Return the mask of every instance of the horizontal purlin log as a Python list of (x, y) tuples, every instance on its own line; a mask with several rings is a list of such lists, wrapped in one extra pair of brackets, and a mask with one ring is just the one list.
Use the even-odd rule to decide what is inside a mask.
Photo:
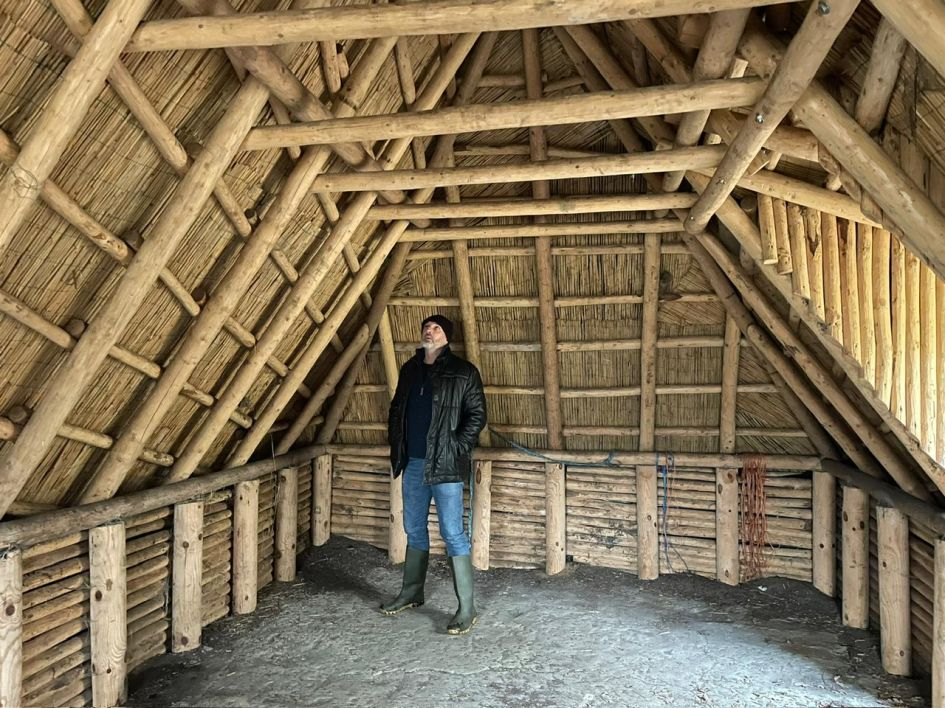
[[(640, 386), (614, 387), (597, 388), (561, 388), (561, 398), (590, 398), (635, 397), (640, 395)], [(717, 394), (721, 393), (721, 384), (687, 384), (677, 385), (657, 385), (656, 390), (657, 395), (686, 395)], [(485, 385), (484, 393), (496, 395), (543, 395), (543, 387), (505, 386)], [(738, 392), (744, 394), (750, 393), (771, 394), (777, 393), (778, 389), (773, 384), (762, 383), (758, 384), (738, 384)], [(359, 384), (354, 387), (354, 393), (379, 393), (388, 391), (386, 384)]]
[(532, 181), (537, 180), (570, 179), (664, 172), (677, 169), (693, 169), (714, 168), (724, 154), (724, 146), (700, 146), (662, 151), (593, 157), (549, 160), (538, 163), (524, 162), (516, 164), (488, 166), (441, 168), (430, 167), (420, 170), (392, 170), (381, 173), (344, 173), (321, 175), (313, 181), (313, 190), (334, 192), (373, 191), (383, 187), (409, 189)]
[(450, 227), (446, 228), (407, 229), (402, 237), (400, 242), (414, 242), (447, 241), (469, 239), (532, 238), (546, 236), (569, 236), (585, 234), (638, 234), (671, 233), (679, 232), (681, 228), (679, 220), (674, 218), (664, 219), (642, 219), (634, 221), (610, 222), (586, 222), (491, 226)]
[(659, 116), (691, 110), (706, 110), (751, 105), (761, 97), (766, 83), (755, 78), (714, 80), (681, 85), (663, 85), (617, 91), (603, 91), (564, 97), (517, 101), (504, 104), (479, 104), (419, 112), (324, 120), (283, 126), (254, 127), (243, 143), (243, 150), (258, 150), (315, 144), (330, 144), (345, 141), (369, 141), (552, 125), (571, 124), (647, 116)]
[(467, 0), (442, 0), (438, 2), (421, 2), (399, 5), (321, 8), (250, 13), (228, 17), (198, 17), (147, 22), (138, 27), (125, 51), (160, 51), (176, 49), (219, 48), (235, 46), (271, 45), (313, 41), (411, 35), (449, 35), (462, 32), (523, 29), (537, 27), (605, 22), (632, 17), (655, 17), (769, 5), (782, 0), (558, 0), (552, 4), (544, 0), (495, 0), (483, 3), (472, 3)]
[[(554, 306), (558, 308), (585, 306), (639, 304), (643, 302), (643, 295), (601, 295), (599, 296), (564, 296), (555, 298)], [(461, 300), (457, 297), (404, 296), (390, 299), (388, 305), (395, 306), (431, 307), (459, 307)], [(477, 297), (473, 303), (476, 308), (538, 307), (537, 297), (504, 297)], [(695, 303), (718, 302), (718, 297), (713, 293), (682, 293), (667, 297), (665, 301)]]
[(589, 213), (642, 211), (650, 210), (688, 208), (695, 202), (697, 195), (684, 193), (666, 194), (604, 195), (542, 199), (521, 199), (485, 200), (454, 203), (379, 205), (371, 208), (366, 219), (371, 220), (410, 219), (422, 218), (437, 219), (580, 214)]

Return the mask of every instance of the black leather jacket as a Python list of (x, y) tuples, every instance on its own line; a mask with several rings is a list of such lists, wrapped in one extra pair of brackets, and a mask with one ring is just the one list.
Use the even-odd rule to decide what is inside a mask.
[[(433, 398), (432, 418), (427, 436), (424, 484), (431, 484), (466, 481), (471, 469), (471, 453), (486, 422), (486, 407), (483, 386), (479, 371), (473, 364), (453, 354), (447, 344), (436, 360), (430, 372)], [(399, 476), (407, 464), (405, 425), (407, 403), (414, 380), (422, 374), (423, 349), (417, 349), (417, 355), (408, 360), (401, 368), (396, 392), (390, 406), (388, 426), (392, 472), (395, 477)]]

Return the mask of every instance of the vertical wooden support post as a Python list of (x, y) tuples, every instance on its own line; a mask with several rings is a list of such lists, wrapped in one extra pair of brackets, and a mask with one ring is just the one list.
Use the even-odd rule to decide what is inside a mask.
[(22, 697), (23, 630), (22, 583), (22, 555), (20, 550), (15, 548), (0, 549), (0, 705), (17, 708), (21, 705)]
[(860, 296), (857, 270), (858, 262), (858, 250), (856, 229), (854, 223), (844, 220), (839, 222), (838, 228), (840, 255), (840, 276), (842, 288), (842, 307), (841, 316), (843, 331), (843, 345), (857, 362), (862, 362)]
[(921, 365), (920, 388), (920, 406), (921, 410), (920, 437), (922, 448), (931, 455), (935, 456), (936, 414), (937, 388), (938, 384), (936, 376), (936, 347), (937, 343), (936, 324), (938, 309), (945, 307), (945, 303), (936, 302), (936, 275), (923, 263), (920, 267), (920, 291), (921, 342), (920, 361)]
[(936, 406), (937, 414), (936, 439), (937, 437), (936, 458), (939, 463), (945, 465), (945, 281), (937, 281), (936, 286), (937, 314), (936, 360), (937, 364), (937, 401)]
[[(717, 580), (730, 585), (737, 585), (740, 578), (738, 537), (738, 500), (737, 469), (717, 468), (716, 473), (716, 554)], [(732, 455), (736, 449), (736, 406), (741, 334), (735, 319), (727, 315), (723, 354), (720, 413), (720, 437), (719, 452)]]
[(557, 574), (566, 568), (566, 508), (565, 485), (565, 465), (555, 463), (549, 463), (545, 465), (546, 485), (546, 496), (545, 500), (546, 512), (545, 520), (546, 526), (546, 573), (550, 575)]
[(806, 239), (808, 251), (808, 271), (810, 282), (810, 295), (815, 314), (822, 320), (826, 318), (825, 307), (823, 254), (821, 235), (821, 219), (819, 211), (809, 208), (804, 209)]
[(391, 563), (401, 563), (405, 561), (407, 545), (407, 538), (403, 523), (403, 506), (402, 487), (403, 475), (392, 478), (390, 484), (390, 513), (388, 535), (388, 556)]
[(792, 285), (795, 292), (805, 299), (810, 299), (811, 295), (807, 255), (806, 234), (804, 215), (800, 206), (788, 203), (787, 208), (789, 243), (793, 255), (792, 262)]
[(313, 546), (320, 546), (326, 544), (330, 537), (332, 496), (332, 458), (330, 454), (323, 454), (314, 459), (314, 475), (313, 479), (311, 532)]
[(774, 212), (773, 198), (765, 194), (758, 194), (758, 219), (762, 250), (761, 258), (763, 264), (774, 264), (778, 262), (778, 247), (776, 233), (776, 224)]
[[(641, 373), (640, 422), (639, 451), (653, 451), (655, 443), (656, 378), (660, 257), (660, 235), (647, 233), (644, 238), (643, 305), (641, 341)], [(638, 541), (638, 577), (647, 580), (657, 578), (659, 573), (658, 514), (658, 493), (656, 466), (642, 465), (636, 468), (637, 515)]]
[(781, 274), (789, 274), (793, 272), (793, 267), (789, 233), (788, 220), (785, 201), (779, 200), (773, 200), (773, 207), (777, 252), (777, 272)]
[(274, 580), (285, 582), (294, 580), (296, 575), (296, 554), (298, 530), (298, 470), (294, 468), (279, 470), (278, 475), (276, 505), (274, 563)]
[(232, 606), (234, 614), (250, 614), (256, 609), (258, 577), (257, 571), (258, 555), (258, 511), (259, 479), (237, 483), (234, 492), (232, 566)]
[(872, 246), (873, 242), (873, 230), (869, 225), (855, 224), (857, 231), (857, 242), (853, 257), (856, 259), (860, 321), (860, 359), (863, 369), (864, 378), (871, 383), (875, 383), (876, 373), (876, 336), (874, 322), (873, 297), (873, 272), (872, 268), (873, 258)]
[(900, 420), (906, 421), (906, 379), (905, 368), (907, 364), (906, 357), (906, 321), (907, 317), (906, 302), (906, 264), (905, 251), (899, 238), (891, 237), (892, 248), (891, 281), (892, 286), (891, 303), (892, 343), (892, 386), (890, 408)]
[(822, 212), (822, 232), (824, 280), (825, 322), (829, 325), (831, 337), (843, 344), (842, 318), (843, 314), (841, 301), (842, 297), (840, 274), (841, 270), (837, 218), (833, 215)]
[(876, 506), (877, 529), (880, 630), (882, 662), (885, 672), (904, 677), (911, 674), (910, 572), (909, 551), (909, 520), (900, 510), (890, 507)]
[(893, 382), (893, 341), (891, 323), (890, 249), (890, 232), (876, 228), (873, 232), (873, 249), (872, 276), (874, 285), (873, 292), (873, 312), (876, 337), (876, 351), (875, 386), (882, 401), (890, 407)]
[(842, 561), (843, 565), (842, 582), (842, 617), (844, 625), (857, 628), (868, 628), (869, 619), (869, 494), (858, 488), (844, 486), (843, 492)]
[(934, 545), (934, 581), (932, 655), (932, 708), (945, 708), (945, 539), (937, 538)]
[(812, 485), (812, 574), (814, 587), (832, 598), (836, 593), (836, 479), (829, 473), (814, 471)]
[(94, 708), (111, 708), (120, 704), (125, 696), (127, 636), (126, 613), (125, 529), (123, 523), (117, 522), (91, 529), (88, 536), (90, 568), (90, 627), (92, 690), (92, 701)]
[(478, 570), (488, 570), (490, 559), (491, 525), (491, 495), (492, 461), (476, 461), (473, 501), (472, 563)]
[(204, 502), (190, 502), (175, 505), (173, 539), (172, 629), (171, 652), (178, 653), (194, 650), (201, 645), (202, 622), (202, 579)]
[(917, 256), (909, 252), (906, 257), (906, 275), (905, 279), (906, 295), (906, 312), (905, 327), (906, 355), (904, 360), (906, 417), (905, 421), (910, 431), (916, 438), (920, 437), (922, 414), (920, 383), (921, 379), (921, 361), (920, 262)]

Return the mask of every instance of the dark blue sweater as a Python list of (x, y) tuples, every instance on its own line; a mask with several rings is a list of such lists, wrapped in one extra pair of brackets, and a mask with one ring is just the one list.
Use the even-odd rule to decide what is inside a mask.
[(406, 409), (406, 447), (408, 457), (424, 459), (426, 455), (426, 440), (432, 418), (433, 397), (432, 388), (432, 382), (430, 376), (432, 366), (421, 361), (421, 376), (414, 381), (409, 394)]

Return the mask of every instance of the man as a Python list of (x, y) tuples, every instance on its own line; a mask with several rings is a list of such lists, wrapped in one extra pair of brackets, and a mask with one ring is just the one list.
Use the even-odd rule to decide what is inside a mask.
[(435, 500), (441, 535), (445, 542), (459, 608), (447, 628), (448, 634), (466, 634), (477, 621), (473, 598), (473, 576), (469, 538), (464, 529), (463, 486), (470, 473), (470, 455), (486, 422), (485, 398), (480, 374), (474, 365), (452, 353), (448, 344), (453, 332), (453, 323), (439, 314), (426, 318), (421, 325), (421, 348), (401, 368), (397, 387), (389, 412), (389, 436), (392, 472), (395, 478), (402, 473), (403, 519), (408, 542), (402, 589), (394, 600), (381, 606), (383, 614), (392, 615), (424, 604), (424, 585), (429, 555), (428, 515), (431, 498)]

